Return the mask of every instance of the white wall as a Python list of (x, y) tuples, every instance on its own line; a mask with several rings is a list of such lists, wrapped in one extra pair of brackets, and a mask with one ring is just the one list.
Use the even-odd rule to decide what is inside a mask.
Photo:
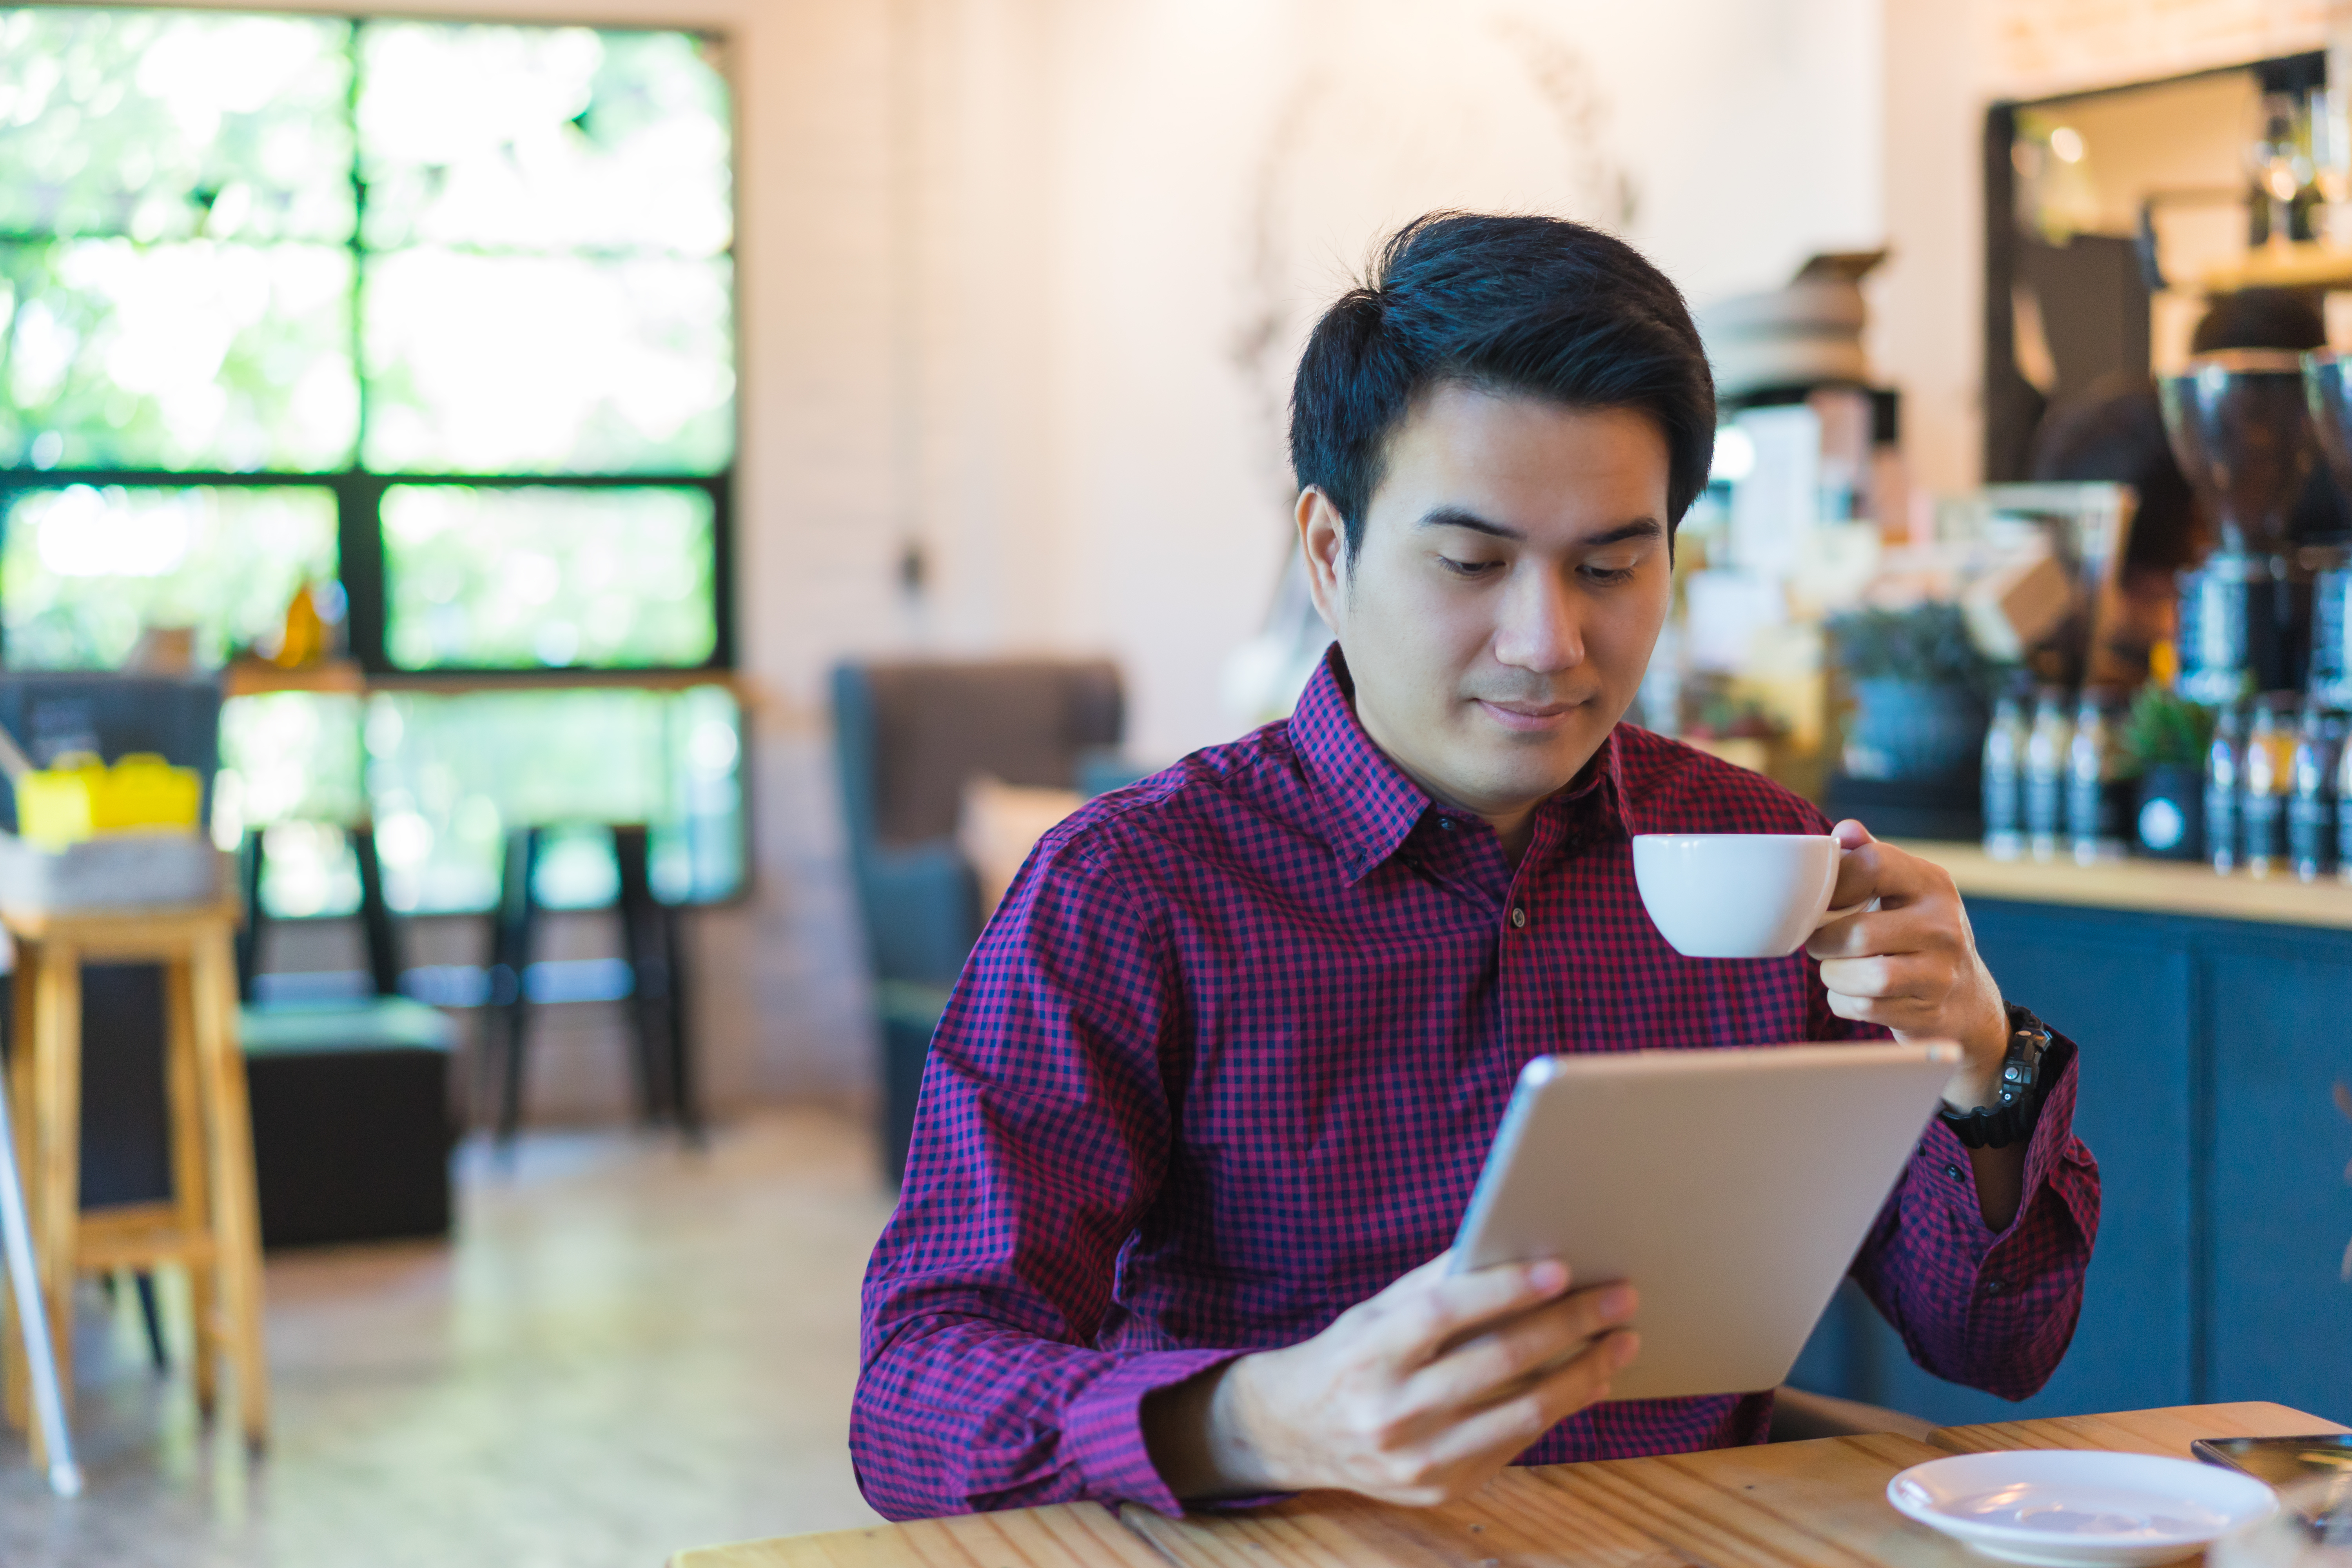
[[(1682, 283), (1695, 301), (1779, 282), (1813, 248), (1875, 244), (1882, 232), (1880, 0), (392, 0), (383, 10), (713, 27), (725, 33), (737, 91), (742, 447), (739, 505), (741, 646), (752, 703), (756, 895), (699, 921), (699, 1015), (714, 1100), (861, 1090), (870, 1077), (856, 939), (843, 874), (821, 708), (824, 670), (844, 652), (882, 650), (1110, 649), (1126, 664), (1138, 747), (1166, 757), (1233, 731), (1215, 698), (1218, 664), (1263, 616), (1286, 542), (1281, 395), (1302, 330), (1391, 226), (1433, 205), (1500, 206), (1559, 212), (1619, 226)], [(604, 1114), (623, 1099), (618, 1042), (588, 1030), (549, 1059), (538, 1103), (561, 1113)], [(920, 544), (929, 585), (910, 596), (896, 575), (905, 545)]]
[[(1012, 521), (987, 483), (927, 487), (926, 523), (943, 541), (937, 616), (943, 626), (970, 627), (991, 595), (978, 540), (1024, 555), (994, 574), (1032, 586), (1014, 639), (1113, 650), (1129, 671), (1137, 746), (1167, 757), (1233, 732), (1215, 695), (1219, 664), (1263, 617), (1285, 548), (1289, 492), (1282, 411), (1290, 365), (1310, 320), (1360, 268), (1379, 237), (1422, 210), (1455, 206), (1563, 213), (1615, 227), (1650, 252), (1696, 300), (1780, 282), (1813, 249), (1875, 243), (1881, 232), (1875, 0), (1663, 0), (1638, 7), (1568, 0), (1440, 5), (1406, 0), (1072, 0), (1045, 6), (1042, 47), (998, 59), (1004, 79), (967, 82), (967, 92), (1048, 103), (1002, 141), (965, 140), (951, 154), (971, 185), (1020, 198), (922, 231), (927, 269), (989, 267), (1016, 254), (1046, 291), (989, 345), (940, 340), (959, 375), (1002, 396), (1044, 395), (1027, 420), (990, 406), (989, 438), (1027, 441), (1034, 458), (999, 459), (1021, 490), (1042, 477), (1045, 504)], [(935, 0), (925, 13), (938, 27), (986, 32), (1001, 25), (1010, 0)], [(951, 400), (933, 399), (929, 474), (969, 437)], [(1013, 175), (991, 161), (1018, 148), (1037, 161)]]

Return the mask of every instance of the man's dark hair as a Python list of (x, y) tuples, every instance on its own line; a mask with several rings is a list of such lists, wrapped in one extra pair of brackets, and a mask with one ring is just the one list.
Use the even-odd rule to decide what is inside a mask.
[(1420, 395), (1444, 383), (1534, 397), (1574, 408), (1631, 408), (1655, 419), (1669, 447), (1668, 528), (1675, 526), (1706, 482), (1712, 457), (1716, 407), (1712, 379), (1699, 336), (1676, 287), (1632, 247), (1591, 226), (1550, 217), (1437, 212), (1412, 221), (1383, 244), (1366, 283), (1345, 293), (1315, 325), (1298, 364), (1291, 403), (1291, 456), (1297, 484), (1322, 489), (1344, 519), (1349, 558), (1360, 549), (1365, 510), (1382, 476), (1387, 442)]

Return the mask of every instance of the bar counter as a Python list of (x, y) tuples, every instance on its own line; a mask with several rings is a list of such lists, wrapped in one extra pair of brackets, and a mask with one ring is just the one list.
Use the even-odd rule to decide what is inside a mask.
[(2332, 875), (2307, 884), (2289, 873), (2257, 878), (2242, 872), (2220, 876), (2204, 863), (2133, 858), (2081, 866), (2065, 855), (2053, 861), (1993, 858), (1976, 844), (1947, 841), (1900, 841), (1901, 847), (1944, 866), (1969, 900), (1983, 899), (2352, 931), (2352, 887)]
[(1912, 842), (1904, 846), (1949, 868), (1966, 900), (1979, 950), (2008, 999), (2029, 1006), (2081, 1047), (2075, 1127), (2101, 1165), (2104, 1204), (2080, 1323), (2065, 1360), (2042, 1393), (2017, 1406), (1944, 1383), (1913, 1366), (1898, 1340), (1850, 1285), (1843, 1289), (1790, 1380), (1801, 1387), (1895, 1407), (1944, 1424), (2256, 1398), (2279, 1399), (2339, 1421), (2352, 1415), (2352, 889), (2338, 881), (2217, 875), (2202, 863), (1993, 860), (1973, 844)]

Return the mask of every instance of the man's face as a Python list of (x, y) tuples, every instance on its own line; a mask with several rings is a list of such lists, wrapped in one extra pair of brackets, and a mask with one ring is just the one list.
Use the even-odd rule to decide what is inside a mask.
[(1434, 797), (1495, 820), (1513, 820), (1575, 777), (1634, 698), (1667, 609), (1672, 586), (1667, 531), (1668, 444), (1654, 419), (1630, 409), (1571, 409), (1538, 399), (1446, 384), (1425, 395), (1391, 437), (1384, 477), (1368, 505), (1359, 552), (1346, 562), (1342, 519), (1318, 489), (1301, 496), (1297, 514), (1317, 605), (1347, 656), (1360, 721), (1384, 752)]

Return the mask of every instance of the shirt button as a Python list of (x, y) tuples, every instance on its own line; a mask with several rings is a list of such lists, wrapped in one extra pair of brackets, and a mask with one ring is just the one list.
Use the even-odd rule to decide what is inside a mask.
[(1960, 1166), (1956, 1163), (1947, 1163), (1943, 1168), (1946, 1175), (1954, 1180), (1961, 1179), (1962, 1173)]
[(1438, 820), (1441, 829), (1449, 832), (1454, 830), (1455, 823), (1449, 817), (1440, 816)]
[(1524, 930), (1528, 923), (1528, 917), (1524, 908), (1516, 907), (1511, 910), (1509, 917), (1511, 925), (1516, 929)]
[(1983, 1281), (1982, 1291), (1986, 1296), (1997, 1296), (2006, 1289), (2004, 1280), (1998, 1279), (1990, 1279)]

